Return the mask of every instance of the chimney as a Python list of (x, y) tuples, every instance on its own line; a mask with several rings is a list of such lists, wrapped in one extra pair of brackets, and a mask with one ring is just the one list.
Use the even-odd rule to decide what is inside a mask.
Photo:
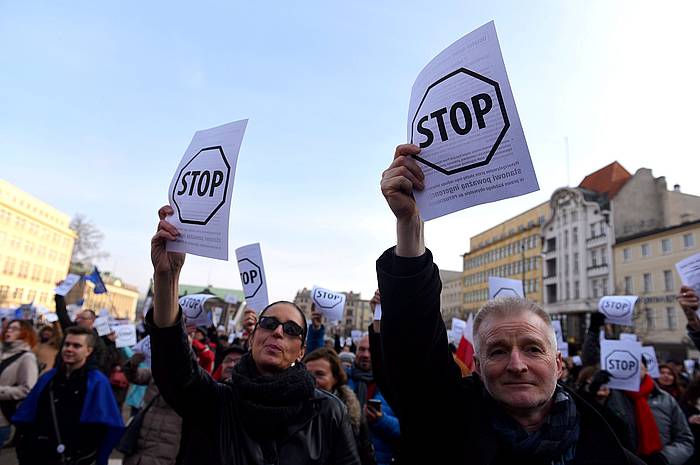
[(681, 186), (679, 184), (675, 184), (673, 188), (673, 191), (676, 192), (680, 193), (681, 191)]

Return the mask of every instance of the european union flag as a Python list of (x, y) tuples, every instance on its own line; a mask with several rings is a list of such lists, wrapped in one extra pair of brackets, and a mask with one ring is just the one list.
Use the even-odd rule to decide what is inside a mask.
[(95, 265), (93, 272), (88, 275), (85, 275), (84, 279), (91, 282), (96, 286), (93, 291), (95, 295), (96, 294), (106, 293), (107, 291), (106, 287), (101, 277), (97, 267)]

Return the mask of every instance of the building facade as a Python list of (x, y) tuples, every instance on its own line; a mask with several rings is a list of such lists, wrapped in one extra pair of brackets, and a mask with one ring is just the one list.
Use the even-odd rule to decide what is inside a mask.
[(14, 307), (31, 302), (51, 309), (55, 308), (53, 294), (56, 283), (65, 278), (69, 270), (71, 256), (76, 234), (69, 228), (70, 220), (69, 216), (7, 182), (0, 178), (0, 307)]
[(522, 280), (527, 299), (542, 303), (542, 270), (540, 241), (541, 227), (550, 213), (550, 203), (545, 202), (475, 236), (470, 239), (470, 251), (463, 255), (462, 290), (462, 316), (475, 312), (488, 300), (488, 276), (494, 276)]
[(462, 318), (462, 272), (447, 270), (439, 270), (442, 286), (440, 298), (440, 307), (443, 320), (448, 324), (454, 318)]
[(660, 228), (618, 239), (614, 248), (615, 282), (615, 293), (640, 296), (635, 313), (634, 328), (638, 336), (645, 344), (654, 346), (661, 360), (677, 359), (685, 360), (687, 349), (693, 348), (686, 336), (685, 317), (675, 298), (682, 283), (676, 269), (675, 264), (693, 254), (700, 253), (700, 219), (673, 226)]
[(97, 312), (102, 309), (107, 309), (112, 317), (119, 319), (126, 319), (130, 321), (135, 321), (137, 304), (139, 297), (139, 292), (136, 286), (125, 283), (120, 279), (112, 275), (108, 272), (102, 272), (101, 276), (108, 293), (96, 294), (93, 291), (95, 286), (90, 282), (82, 280), (76, 286), (82, 293), (82, 298), (84, 299), (83, 308), (95, 310)]

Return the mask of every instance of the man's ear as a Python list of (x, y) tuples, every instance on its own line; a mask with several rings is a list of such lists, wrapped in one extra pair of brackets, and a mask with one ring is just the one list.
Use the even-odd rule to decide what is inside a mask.
[(561, 352), (557, 351), (556, 363), (557, 369), (557, 378), (558, 380), (561, 375), (563, 370), (563, 358)]
[(93, 353), (94, 349), (94, 347), (86, 346), (87, 351), (87, 355), (88, 357)]

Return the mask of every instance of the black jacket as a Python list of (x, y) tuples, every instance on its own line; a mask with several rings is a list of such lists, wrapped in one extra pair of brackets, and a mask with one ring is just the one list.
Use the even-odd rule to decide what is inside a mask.
[[(474, 375), (463, 379), (449, 351), (446, 332), (440, 313), (441, 282), (430, 252), (416, 258), (395, 257), (393, 248), (384, 253), (377, 261), (378, 280), (382, 301), (381, 341), (384, 358), (383, 368), (387, 381), (391, 387), (402, 430), (402, 463), (414, 463), (485, 464), (494, 465), (517, 463), (521, 465), (535, 463), (527, 457), (515, 457), (490, 429), (490, 414), (484, 402), (484, 388), (478, 376)], [(574, 393), (568, 391), (575, 400), (580, 416), (580, 433), (573, 464), (641, 464), (639, 460), (623, 448), (611, 429), (597, 411)]]
[[(197, 449), (198, 445), (191, 442), (198, 436), (210, 449), (215, 463), (230, 465), (255, 465), (264, 463), (261, 447), (247, 432), (240, 422), (241, 412), (236, 391), (230, 384), (216, 382), (199, 367), (188, 343), (181, 317), (175, 326), (164, 328), (155, 327), (150, 313), (145, 317), (151, 336), (152, 370), (155, 381), (163, 397), (189, 426), (198, 426), (197, 436), (190, 437), (189, 446)], [(288, 426), (285, 435), (277, 441), (279, 465), (327, 464), (348, 465), (360, 465), (352, 431), (344, 405), (337, 397), (316, 389), (312, 398), (308, 399), (298, 421)]]

